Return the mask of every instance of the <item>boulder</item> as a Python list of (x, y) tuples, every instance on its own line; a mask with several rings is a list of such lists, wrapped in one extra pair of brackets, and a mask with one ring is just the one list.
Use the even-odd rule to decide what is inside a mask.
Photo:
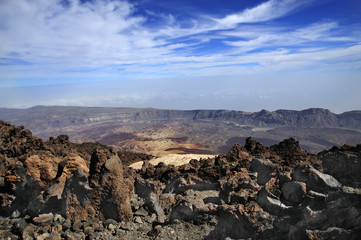
[(276, 154), (281, 157), (281, 159), (285, 161), (287, 164), (292, 166), (296, 163), (301, 162), (307, 160), (307, 158), (309, 154), (301, 147), (300, 146), (298, 140), (297, 142), (294, 138), (290, 138), (282, 141), (278, 144), (271, 146), (270, 149)]
[(257, 192), (260, 188), (255, 179), (251, 178), (247, 170), (244, 168), (239, 172), (235, 172), (219, 180), (220, 184), (220, 192), (219, 196), (224, 202), (228, 204), (239, 203), (246, 203), (246, 202), (256, 198)]
[[(292, 226), (288, 234), (288, 239), (296, 240), (301, 239), (307, 239), (308, 236), (311, 236), (316, 233), (319, 233), (325, 236), (330, 236), (332, 239), (357, 239), (357, 235), (360, 233), (361, 219), (361, 212), (354, 207), (348, 206), (343, 203), (334, 202), (330, 202), (324, 209), (317, 211), (312, 210), (310, 207), (306, 207), (303, 211), (303, 214), (301, 220)], [(336, 229), (344, 229), (344, 231), (332, 231)], [(351, 232), (346, 230), (352, 230)], [(336, 237), (332, 238), (331, 236)]]
[(222, 205), (218, 210), (218, 223), (215, 227), (205, 239), (225, 239), (229, 238), (234, 239), (261, 239), (260, 234), (261, 232), (272, 228), (272, 219), (270, 215), (266, 212), (254, 201), (251, 201), (246, 204), (234, 205)]
[(320, 152), (319, 157), (322, 162), (322, 166), (325, 173), (332, 175), (334, 177), (344, 185), (361, 188), (361, 145), (357, 145), (360, 147), (345, 146), (341, 148), (334, 148), (329, 151)]
[(91, 159), (90, 168), (89, 185), (94, 188), (93, 195), (94, 202), (99, 209), (98, 212), (102, 213), (102, 217), (106, 219), (111, 218), (117, 220), (123, 220), (132, 218), (132, 213), (130, 203), (131, 194), (133, 190), (133, 186), (129, 180), (125, 179), (124, 180), (122, 163), (117, 154), (108, 150), (103, 148), (99, 148), (94, 153)]
[(289, 202), (297, 204), (302, 202), (303, 201), (306, 194), (306, 184), (302, 182), (295, 181), (291, 181), (284, 184), (281, 191), (282, 191), (282, 195), (285, 200)]
[(38, 216), (34, 218), (33, 217), (33, 222), (38, 225), (43, 226), (50, 225), (52, 224), (54, 219), (54, 215), (51, 213), (47, 213), (49, 214), (41, 214)]
[(186, 179), (182, 177), (178, 176), (169, 181), (169, 183), (168, 183), (163, 191), (163, 193), (169, 193), (178, 194), (186, 191), (189, 189), (197, 190), (202, 191), (209, 190), (213, 190), (217, 189), (218, 185), (218, 183), (214, 181), (206, 180), (204, 180), (199, 177), (195, 176), (191, 176)]
[(116, 154), (110, 152), (105, 149), (100, 148), (95, 151), (91, 159), (89, 175), (80, 168), (67, 178), (62, 196), (63, 208), (63, 214), (72, 221), (78, 221), (90, 219), (110, 219), (121, 220), (130, 219), (132, 215), (130, 200), (132, 189), (132, 185), (124, 179), (122, 164), (119, 158)]
[(355, 240), (359, 239), (361, 231), (361, 227), (358, 231), (358, 233), (356, 233), (350, 229), (346, 229), (335, 227), (331, 227), (324, 230), (310, 230), (306, 229), (306, 234), (309, 240), (310, 239), (331, 239), (350, 240)]
[(165, 214), (170, 213), (173, 207), (176, 203), (175, 194), (167, 193), (163, 193), (159, 198), (160, 205), (163, 210), (164, 210)]
[(62, 214), (72, 221), (74, 222), (93, 218), (96, 214), (96, 209), (92, 202), (92, 193), (93, 189), (89, 187), (87, 180), (89, 175), (79, 168), (72, 174), (68, 176), (62, 195)]
[(250, 166), (250, 170), (253, 172), (257, 172), (257, 182), (259, 185), (263, 185), (267, 183), (274, 175), (275, 177), (276, 171), (275, 173), (276, 168), (275, 164), (273, 164), (270, 160), (258, 157), (253, 159)]
[[(135, 193), (140, 197), (144, 199), (144, 205), (147, 210), (152, 213), (155, 213), (157, 216), (157, 220), (162, 223), (166, 220), (165, 219), (164, 211), (160, 204), (159, 196), (161, 193), (159, 186), (154, 182), (149, 179), (145, 180), (140, 177), (139, 177), (135, 180), (134, 189)], [(162, 203), (164, 203), (163, 200)]]
[(292, 209), (292, 207), (284, 204), (278, 199), (272, 196), (270, 196), (271, 194), (265, 189), (267, 188), (263, 188), (258, 192), (257, 197), (257, 203), (265, 210), (274, 215), (281, 216), (282, 216), (289, 213)]
[(73, 153), (70, 154), (64, 158), (52, 155), (49, 151), (39, 151), (34, 155), (30, 155), (25, 161), (27, 171), (26, 173), (33, 178), (33, 180), (37, 181), (42, 188), (45, 189), (44, 198), (48, 199), (53, 196), (57, 196), (60, 200), (65, 183), (67, 177), (79, 168), (81, 168), (85, 173), (89, 173), (89, 169), (84, 159), (81, 157)]
[(246, 140), (244, 148), (252, 155), (255, 156), (259, 156), (270, 157), (271, 155), (271, 154), (268, 148), (263, 145), (263, 144), (256, 140), (252, 140), (251, 137), (248, 137)]
[(327, 191), (330, 189), (334, 189), (341, 188), (342, 186), (335, 178), (330, 175), (322, 173), (311, 166), (306, 164), (307, 165), (302, 166), (298, 166), (295, 170), (291, 175), (293, 180), (306, 183), (307, 189), (317, 191), (323, 193), (321, 192)]

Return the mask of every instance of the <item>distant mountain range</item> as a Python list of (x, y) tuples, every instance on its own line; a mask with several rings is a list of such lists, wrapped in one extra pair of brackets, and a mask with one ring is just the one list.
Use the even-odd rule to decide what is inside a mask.
[(283, 126), (307, 128), (344, 128), (357, 130), (361, 130), (361, 111), (351, 111), (340, 114), (333, 113), (327, 109), (317, 108), (312, 108), (300, 111), (290, 110), (282, 110), (272, 111), (262, 110), (258, 112), (228, 111), (230, 110), (168, 110), (148, 108), (121, 108), (99, 107), (79, 107), (57, 106), (36, 106), (26, 109), (22, 109), (0, 108), (0, 119), (18, 124), (22, 124), (33, 128), (38, 126), (42, 128), (47, 127), (63, 127), (109, 121), (125, 120), (138, 121), (161, 120), (207, 120), (228, 121), (246, 125), (252, 125), (258, 127), (276, 127)]
[[(37, 136), (44, 138), (61, 134), (68, 134), (75, 141), (96, 141), (107, 144), (117, 146), (126, 150), (132, 150), (149, 153), (151, 149), (161, 147), (161, 151), (173, 151), (177, 148), (180, 153), (186, 149), (194, 149), (191, 151), (213, 153), (225, 152), (228, 145), (233, 144), (233, 141), (241, 140), (248, 136), (252, 136), (261, 140), (266, 144), (276, 142), (285, 137), (296, 137), (304, 147), (311, 151), (318, 151), (334, 145), (339, 145), (344, 143), (355, 144), (361, 142), (361, 111), (352, 111), (336, 114), (326, 109), (318, 108), (313, 108), (300, 111), (286, 110), (250, 112), (222, 110), (168, 110), (148, 108), (125, 108), (91, 107), (45, 106), (37, 106), (26, 109), (20, 109), (0, 108), (0, 119), (18, 125), (23, 125), (30, 130)], [(148, 150), (138, 147), (140, 142), (148, 146)], [(151, 147), (146, 144), (152, 142)]]

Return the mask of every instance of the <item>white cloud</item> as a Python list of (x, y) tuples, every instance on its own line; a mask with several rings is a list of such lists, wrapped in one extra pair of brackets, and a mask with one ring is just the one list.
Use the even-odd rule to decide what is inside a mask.
[(133, 51), (157, 46), (159, 41), (154, 40), (146, 30), (140, 27), (145, 18), (131, 16), (132, 6), (124, 1), (97, 1), (81, 4), (77, 1), (72, 1), (69, 7), (63, 6), (57, 1), (30, 1), (21, 0), (17, 1), (5, 1), (0, 15), (6, 15), (6, 20), (2, 29), (3, 41), (1, 54), (18, 53), (20, 58), (26, 61), (38, 63), (53, 62), (62, 64), (65, 59), (67, 63), (92, 67), (110, 63), (117, 59), (126, 59), (132, 57)]
[[(177, 22), (177, 17), (165, 13), (158, 16), (163, 24), (148, 26), (148, 18), (156, 14), (148, 11), (148, 16), (135, 14), (137, 5), (133, 5), (128, 1), (93, 0), (82, 4), (78, 1), (72, 0), (68, 7), (55, 0), (2, 0), (0, 8), (0, 77), (5, 78), (47, 77), (54, 78), (82, 77), (87, 78), (114, 78), (118, 77), (143, 78), (170, 76), (193, 76), (233, 74), (272, 69), (280, 70), (285, 69), (328, 64), (332, 66), (337, 62), (352, 65), (351, 61), (360, 62), (359, 46), (356, 41), (360, 36), (355, 37), (344, 31), (339, 31), (344, 27), (331, 20), (292, 29), (288, 26), (266, 25), (260, 23), (284, 16), (309, 4), (312, 0), (270, 0), (249, 9), (217, 19), (204, 16), (198, 19), (190, 19), (187, 28)], [(229, 47), (214, 51), (211, 45), (207, 46), (210, 41), (216, 41)], [(328, 47), (327, 42), (347, 42), (351, 45), (341, 44), (336, 47)], [(203, 53), (198, 49), (210, 47), (209, 51)], [(255, 23), (250, 26), (242, 23)], [(229, 41), (228, 36), (236, 40)]]
[(305, 44), (311, 44), (317, 41), (318, 42), (356, 41), (356, 39), (351, 36), (343, 37), (345, 36), (340, 37), (334, 34), (331, 30), (338, 28), (338, 23), (334, 21), (315, 23), (311, 25), (294, 30), (294, 29), (289, 30), (284, 28), (272, 29), (261, 28), (259, 29), (247, 29), (241, 28), (238, 30), (230, 32), (224, 32), (223, 34), (227, 36), (232, 36), (244, 39), (241, 41), (225, 41), (225, 43), (231, 46), (238, 47), (239, 52), (245, 52), (253, 50), (272, 46), (273, 48), (290, 46), (293, 47), (298, 47), (301, 51)]
[(243, 23), (252, 23), (263, 22), (275, 19), (284, 16), (297, 8), (298, 8), (309, 3), (311, 0), (270, 0), (250, 9), (247, 9), (239, 13), (229, 15), (224, 18), (217, 20), (220, 28), (230, 28), (234, 27), (238, 24)]

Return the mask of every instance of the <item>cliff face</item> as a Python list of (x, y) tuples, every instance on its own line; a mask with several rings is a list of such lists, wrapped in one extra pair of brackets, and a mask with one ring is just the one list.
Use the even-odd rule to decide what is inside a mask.
[(0, 109), (0, 119), (13, 122), (16, 124), (22, 124), (33, 129), (40, 128), (73, 126), (100, 122), (129, 120), (136, 121), (163, 120), (201, 120), (224, 121), (230, 121), (235, 123), (260, 127), (271, 127), (286, 126), (308, 128), (336, 128), (361, 129), (361, 111), (346, 112), (341, 114), (335, 114), (325, 109), (314, 108), (301, 111), (283, 110), (279, 110), (272, 112), (265, 110), (258, 112), (251, 113), (239, 111), (215, 110), (171, 110), (149, 109), (121, 108), (96, 108), (74, 107), (62, 107), (58, 106), (52, 107), (39, 106), (26, 109)]
[[(150, 156), (115, 151), (109, 147), (95, 143), (74, 144), (64, 135), (44, 141), (33, 136), (29, 130), (0, 121), (0, 198), (1, 202), (0, 217), (0, 239), (23, 239), (156, 239), (289, 239), (359, 239), (361, 232), (361, 190), (360, 179), (361, 145), (336, 147), (315, 155), (304, 150), (295, 139), (291, 138), (269, 147), (264, 146), (260, 142), (247, 138), (244, 146), (236, 143), (227, 154), (198, 161), (193, 159), (189, 163), (179, 166), (168, 165), (161, 163), (155, 166), (149, 163)], [(140, 170), (129, 169), (124, 163), (131, 163), (137, 160), (144, 160)]]

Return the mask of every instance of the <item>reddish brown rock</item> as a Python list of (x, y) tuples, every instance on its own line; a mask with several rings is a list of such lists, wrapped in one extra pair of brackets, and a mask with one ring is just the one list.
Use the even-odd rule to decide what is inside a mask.
[(97, 210), (92, 201), (92, 195), (93, 189), (89, 187), (87, 180), (89, 176), (83, 170), (79, 168), (73, 174), (68, 176), (62, 195), (62, 214), (67, 218), (73, 222), (90, 219), (94, 218), (97, 214)]
[(41, 214), (38, 216), (34, 218), (33, 219), (34, 223), (41, 226), (50, 225), (52, 224), (54, 219), (54, 215), (51, 213), (47, 213), (49, 214)]
[(103, 169), (101, 183), (100, 182), (101, 190), (101, 201), (100, 205), (104, 218), (111, 218), (117, 220), (128, 220), (132, 218), (132, 213), (130, 203), (130, 199), (133, 188), (132, 183), (123, 178), (123, 173), (122, 162), (116, 154), (107, 159)]
[(277, 159), (279, 159), (279, 164), (288, 166), (295, 167), (298, 165), (302, 165), (309, 164), (313, 166), (317, 169), (321, 170), (322, 168), (320, 160), (314, 155), (308, 153), (300, 146), (298, 140), (297, 142), (294, 138), (290, 138), (282, 141), (278, 144), (271, 146), (270, 149), (273, 153), (273, 156)]
[(235, 203), (245, 203), (255, 198), (257, 192), (260, 188), (256, 181), (250, 177), (248, 171), (243, 168), (241, 172), (235, 172), (232, 174), (219, 180), (220, 184), (220, 192), (219, 196), (224, 202), (228, 204)]
[(268, 148), (266, 147), (261, 143), (256, 140), (252, 140), (250, 136), (249, 138), (246, 139), (246, 143), (244, 148), (252, 155), (255, 156), (259, 156), (270, 157), (271, 155), (271, 154)]
[(240, 144), (235, 144), (230, 150), (227, 154), (226, 156), (227, 160), (233, 162), (231, 161), (244, 160), (249, 158), (249, 153), (248, 153), (246, 148), (241, 146)]
[[(59, 239), (63, 237), (74, 239), (83, 238), (137, 238), (155, 237), (158, 233), (160, 238), (168, 239), (172, 236), (186, 236), (190, 232), (198, 232), (192, 238), (213, 239), (241, 238), (260, 239), (293, 239), (322, 238), (357, 239), (360, 233), (361, 205), (360, 190), (357, 186), (358, 176), (346, 176), (357, 173), (359, 147), (344, 146), (316, 155), (309, 154), (301, 148), (295, 139), (287, 139), (271, 147), (266, 147), (256, 141), (247, 138), (245, 147), (236, 144), (227, 155), (198, 161), (194, 160), (183, 166), (172, 166), (161, 163), (155, 166), (146, 162), (140, 170), (126, 170), (128, 176), (134, 179), (134, 183), (124, 177), (121, 156), (125, 162), (128, 155), (117, 152), (108, 147), (93, 143), (73, 144), (65, 134), (45, 142), (31, 136), (30, 132), (7, 123), (0, 122), (0, 185), (1, 215), (9, 218), (0, 217), (1, 228), (0, 239), (9, 237), (16, 239), (31, 237)], [(351, 180), (352, 186), (342, 186), (331, 174), (341, 174), (343, 183)], [(138, 219), (120, 224), (115, 222), (132, 218), (132, 208)], [(326, 172), (321, 171), (319, 157), (324, 157)], [(339, 159), (347, 164), (335, 163), (339, 170), (332, 170), (332, 163)], [(67, 219), (60, 220), (59, 215), (52, 220), (51, 214), (60, 213)], [(135, 186), (131, 208), (129, 200), (134, 186)], [(178, 231), (185, 231), (184, 235), (178, 235)], [(121, 227), (128, 223), (130, 227)]]
[(175, 195), (170, 193), (165, 193), (160, 196), (159, 200), (161, 208), (163, 208), (166, 214), (170, 212), (172, 208), (176, 203)]
[(90, 219), (104, 219), (127, 220), (132, 217), (132, 213), (130, 203), (130, 197), (132, 190), (132, 184), (124, 179), (122, 163), (117, 155), (101, 148), (96, 150), (91, 159), (89, 175), (79, 168), (77, 170), (74, 175), (68, 177), (62, 198), (63, 198), (63, 212), (70, 220), (75, 221)]
[(39, 154), (29, 156), (25, 161), (25, 163), (27, 171), (26, 173), (34, 178), (35, 181), (38, 181), (40, 186), (44, 188), (46, 188), (50, 186), (52, 180), (57, 176), (58, 168), (59, 163), (62, 161), (62, 158), (57, 157), (52, 154), (46, 151), (42, 151), (38, 153)]

